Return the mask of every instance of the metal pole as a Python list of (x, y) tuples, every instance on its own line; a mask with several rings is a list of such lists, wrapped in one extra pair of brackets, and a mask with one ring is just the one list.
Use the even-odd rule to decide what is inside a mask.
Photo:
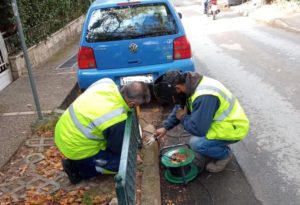
[(18, 8), (16, 0), (12, 0), (12, 6), (13, 10), (17, 25), (19, 35), (22, 48), (25, 60), (26, 65), (28, 72), (30, 82), (36, 108), (39, 119), (43, 119), (37, 92), (35, 82), (32, 75), (32, 69), (28, 54), (24, 36), (22, 26), (20, 19)]

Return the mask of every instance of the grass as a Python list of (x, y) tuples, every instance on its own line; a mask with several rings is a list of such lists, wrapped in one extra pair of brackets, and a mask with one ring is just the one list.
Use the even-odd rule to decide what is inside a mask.
[(35, 133), (44, 133), (50, 131), (54, 131), (55, 127), (56, 124), (60, 116), (60, 114), (54, 113), (49, 113), (51, 114), (46, 114), (44, 115), (42, 120), (39, 119), (34, 122), (31, 126), (32, 128), (32, 132)]
[(85, 192), (83, 198), (83, 203), (86, 205), (93, 205), (92, 199), (89, 193), (87, 192)]

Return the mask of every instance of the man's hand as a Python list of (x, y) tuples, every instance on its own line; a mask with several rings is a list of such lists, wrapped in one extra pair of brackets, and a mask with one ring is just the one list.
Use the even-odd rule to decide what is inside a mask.
[(187, 109), (185, 106), (184, 109), (180, 109), (176, 111), (176, 117), (178, 120), (182, 120), (182, 119), (187, 113)]
[(158, 138), (164, 137), (167, 132), (166, 128), (162, 127), (162, 128), (157, 129), (155, 133), (155, 137)]

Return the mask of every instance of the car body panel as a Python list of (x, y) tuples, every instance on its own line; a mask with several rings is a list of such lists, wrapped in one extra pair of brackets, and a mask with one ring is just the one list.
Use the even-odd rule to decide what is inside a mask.
[[(186, 35), (182, 24), (178, 14), (169, 0), (144, 0), (136, 2), (136, 8), (150, 6), (159, 7), (159, 8), (166, 7), (166, 12), (167, 19), (162, 20), (165, 23), (171, 21), (171, 26), (166, 29), (169, 32), (159, 34), (159, 36), (154, 35), (152, 36), (145, 32), (145, 30), (141, 31), (142, 34), (146, 33), (148, 35), (135, 36), (131, 38), (125, 35), (123, 40), (122, 32), (114, 32), (128, 25), (125, 20), (121, 22), (123, 26), (120, 23), (119, 19), (115, 20), (112, 16), (112, 10), (121, 12), (125, 5), (119, 7), (118, 3), (133, 3), (130, 1), (118, 0), (114, 1), (108, 0), (100, 0), (94, 2), (89, 9), (84, 24), (80, 42), (80, 47), (88, 47), (93, 49), (97, 67), (93, 69), (78, 69), (78, 82), (80, 89), (85, 89), (94, 82), (101, 78), (108, 77), (112, 79), (118, 84), (120, 84), (120, 77), (152, 74), (154, 80), (169, 70), (176, 69), (184, 71), (194, 71), (194, 64), (192, 58), (176, 60), (173, 59), (173, 43), (175, 39)], [(141, 19), (144, 26), (153, 13), (150, 9), (147, 13), (141, 13), (138, 19), (128, 18), (129, 22), (138, 25)], [(100, 29), (105, 31), (104, 35), (95, 33), (93, 29), (97, 29), (97, 21), (102, 22)], [(107, 27), (103, 28), (105, 26), (104, 19), (107, 17), (103, 14), (110, 15), (107, 21)], [(105, 33), (109, 33), (112, 39), (106, 40)], [(155, 24), (153, 19), (148, 22), (150, 26)], [(114, 29), (115, 23), (119, 24)], [(140, 27), (136, 26), (135, 29)], [(172, 18), (170, 19), (170, 14)], [(139, 31), (134, 31), (138, 33)]]
[(153, 80), (155, 83), (155, 80), (168, 71), (172, 70), (189, 71), (194, 71), (194, 66), (193, 62), (189, 59), (182, 59), (184, 60), (180, 60), (174, 61), (167, 66), (164, 64), (151, 65), (139, 67), (131, 67), (119, 69), (111, 69), (104, 70), (100, 72), (99, 73), (97, 69), (83, 70), (79, 70), (78, 74), (78, 78), (79, 84), (83, 87), (87, 87), (94, 82), (99, 79), (104, 78), (110, 78), (116, 82), (118, 84), (120, 84), (120, 77), (127, 76), (135, 76), (149, 74), (153, 74)]
[[(98, 70), (120, 68), (132, 67), (168, 63), (173, 61), (173, 38), (166, 36), (148, 39), (136, 39), (119, 41), (115, 41), (96, 43), (92, 46), (96, 60), (97, 68)], [(131, 45), (135, 45), (137, 48), (137, 52), (130, 52), (129, 50)], [(100, 60), (102, 59), (110, 59), (108, 60)], [(85, 44), (86, 47), (90, 45)]]

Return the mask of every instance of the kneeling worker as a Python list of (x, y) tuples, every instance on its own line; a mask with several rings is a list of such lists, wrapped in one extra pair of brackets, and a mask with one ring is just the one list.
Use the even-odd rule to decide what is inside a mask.
[(76, 184), (83, 180), (102, 174), (114, 174), (118, 171), (125, 127), (125, 122), (127, 118), (127, 113), (133, 108), (137, 106), (150, 101), (150, 92), (147, 84), (140, 82), (135, 82), (125, 85), (121, 89), (110, 79), (106, 78), (97, 81), (93, 84), (81, 95), (75, 100), (63, 114), (56, 125), (55, 132), (55, 142), (58, 148), (67, 159), (62, 160), (63, 169), (67, 174), (72, 184)]
[[(203, 156), (209, 157), (215, 160), (206, 165), (206, 170), (210, 172), (222, 172), (233, 157), (233, 155), (228, 145), (240, 141), (248, 134), (249, 128), (249, 122), (239, 102), (225, 86), (216, 80), (193, 72), (182, 73), (177, 71), (171, 71), (166, 74), (162, 80), (164, 84), (169, 83), (167, 87), (172, 88), (170, 92), (174, 91), (174, 96), (181, 96), (181, 106), (175, 106), (173, 110), (164, 123), (163, 127), (156, 131), (156, 137), (163, 137), (167, 131), (171, 129), (180, 123), (182, 124), (185, 130), (189, 132), (192, 136), (190, 140), (190, 145), (193, 151)], [(159, 91), (159, 84), (157, 88)]]

